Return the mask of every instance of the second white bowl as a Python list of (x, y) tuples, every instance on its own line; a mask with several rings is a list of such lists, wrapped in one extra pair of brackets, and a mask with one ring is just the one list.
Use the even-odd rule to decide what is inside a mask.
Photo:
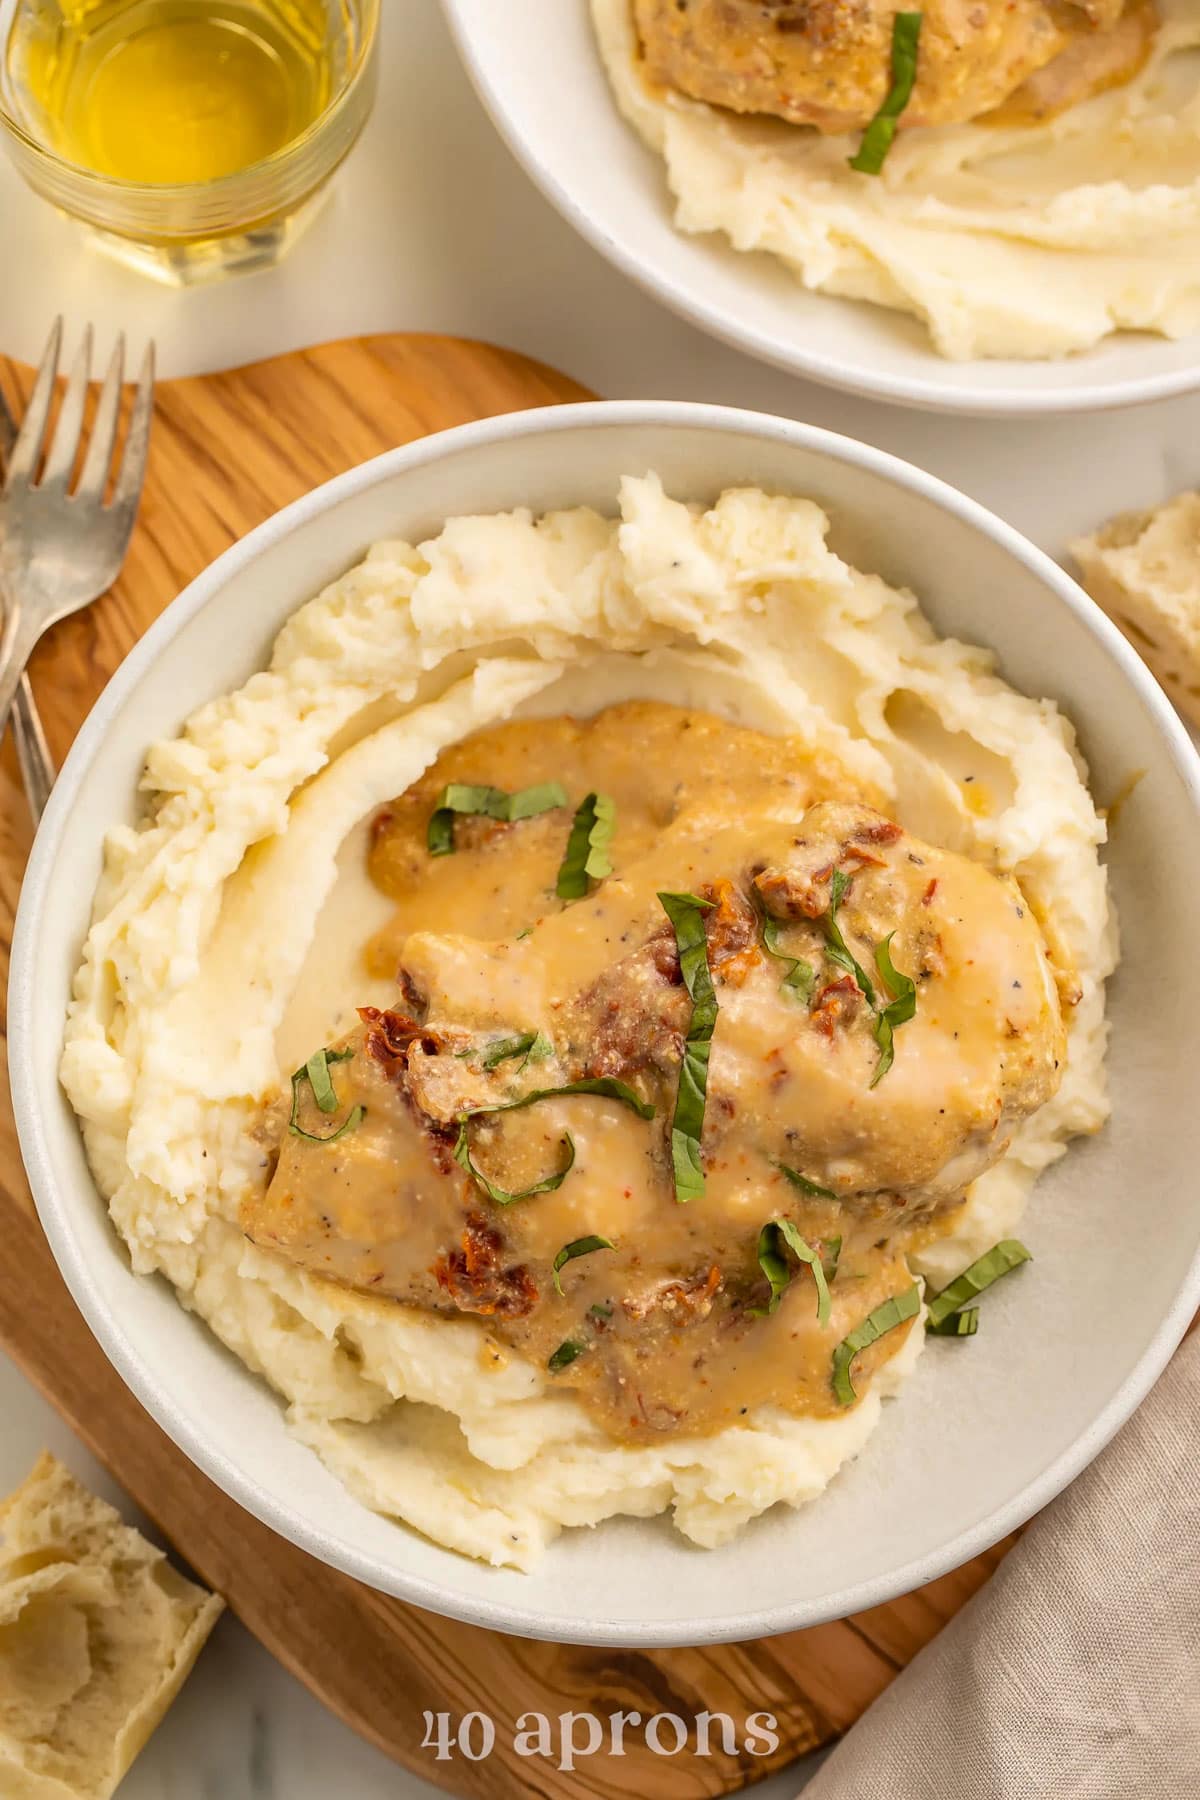
[(1163, 398), (1200, 388), (1200, 335), (1173, 342), (1149, 334), (1123, 333), (1080, 355), (1048, 361), (981, 360), (955, 364), (938, 356), (919, 322), (883, 307), (807, 292), (785, 267), (767, 254), (741, 254), (720, 236), (688, 236), (674, 225), (664, 165), (620, 115), (598, 53), (587, 0), (442, 0), (466, 69), (493, 121), (526, 171), (560, 212), (600, 252), (655, 297), (703, 330), (761, 359), (822, 383), (873, 398), (935, 410), (984, 415), (1032, 416), (1096, 410)]

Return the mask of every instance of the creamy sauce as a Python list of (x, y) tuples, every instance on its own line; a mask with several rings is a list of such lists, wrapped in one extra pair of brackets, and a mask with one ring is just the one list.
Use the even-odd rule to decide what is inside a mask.
[[(249, 1203), (242, 1221), (251, 1238), (335, 1280), (420, 1307), (485, 1317), (497, 1344), (519, 1352), (580, 1398), (607, 1434), (627, 1441), (716, 1431), (763, 1405), (817, 1417), (841, 1410), (831, 1384), (831, 1352), (881, 1301), (912, 1286), (905, 1252), (944, 1227), (969, 1182), (1005, 1150), (1013, 1126), (1055, 1092), (1066, 1050), (1058, 995), (1039, 927), (1014, 883), (911, 837), (875, 810), (877, 796), (804, 746), (654, 702), (612, 707), (592, 721), (532, 720), (496, 727), (456, 746), (375, 820), (368, 866), (397, 913), (367, 949), (371, 972), (399, 977), (392, 1011), (369, 1012), (330, 1065), (336, 1105), (325, 1114), (301, 1081), (295, 1123), (317, 1138), (354, 1124), (325, 1145), (289, 1131), (281, 1108), (278, 1168), (267, 1194)], [(708, 1076), (702, 1197), (680, 1205), (671, 1175), (670, 1126), (690, 1008), (658, 890), (707, 897), (707, 952), (719, 1005)], [(455, 822), (455, 854), (431, 859), (425, 833), (442, 788), (453, 780), (516, 790), (553, 779), (565, 786), (570, 804), (511, 825), (467, 816)], [(847, 970), (829, 956), (833, 870), (850, 882), (836, 920), (854, 957), (885, 996), (874, 949), (890, 934), (893, 965), (917, 984), (916, 1015), (895, 1028), (895, 1062), (880, 1079), (877, 1016)], [(617, 802), (612, 874), (574, 904), (553, 897), (575, 805), (597, 789)], [(474, 1165), (500, 1190), (520, 1192), (573, 1164), (558, 1187), (502, 1206), (461, 1165), (460, 1116), (584, 1078), (617, 1078), (656, 1112), (649, 1120), (611, 1096), (561, 1096), (470, 1122), (466, 1135)], [(812, 1272), (799, 1266), (776, 1311), (756, 1256), (760, 1229), (786, 1218), (832, 1268), (830, 1318), (819, 1323)], [(854, 1366), (858, 1393), (903, 1343), (907, 1325), (885, 1334)], [(489, 1057), (502, 1040), (540, 1030), (548, 1047), (537, 1059)], [(557, 1291), (552, 1262), (565, 1245), (594, 1234), (613, 1243), (565, 1264)], [(813, 971), (809, 996), (781, 986), (793, 958)], [(762, 917), (773, 919), (782, 958), (766, 953)], [(796, 1187), (783, 1164), (829, 1194)]]
[(603, 790), (617, 803), (616, 875), (582, 912), (572, 907), (556, 930), (566, 960), (565, 983), (599, 972), (612, 960), (613, 921), (638, 919), (656, 888), (680, 887), (697, 843), (751, 806), (764, 817), (793, 820), (813, 799), (836, 794), (877, 804), (879, 793), (847, 775), (840, 762), (787, 740), (734, 726), (709, 714), (650, 701), (612, 706), (588, 722), (565, 718), (516, 721), (446, 750), (426, 776), (376, 819), (370, 869), (375, 884), (398, 903), (395, 922), (372, 943), (368, 956), (373, 972), (395, 976), (401, 949), (414, 932), (462, 933), (473, 939), (500, 941), (564, 912), (553, 892), (569, 822), (560, 811), (522, 821), (519, 830), (484, 819), (462, 817), (455, 827), (456, 856), (431, 859), (425, 842), (429, 815), (442, 788), (449, 782), (485, 782), (512, 792), (551, 779), (561, 781), (574, 804), (590, 791)]

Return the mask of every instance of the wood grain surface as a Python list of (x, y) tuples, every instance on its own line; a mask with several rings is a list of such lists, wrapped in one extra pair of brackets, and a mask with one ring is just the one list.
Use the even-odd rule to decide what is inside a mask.
[[(1007, 1545), (914, 1594), (844, 1621), (755, 1643), (647, 1653), (551, 1645), (479, 1631), (405, 1606), (313, 1561), (252, 1518), (211, 1484), (161, 1432), (111, 1368), (73, 1305), (41, 1235), (22, 1173), (6, 1086), (0, 1102), (0, 1341), (190, 1564), (276, 1656), (340, 1717), (403, 1764), (454, 1792), (469, 1796), (629, 1797), (663, 1800), (733, 1792), (846, 1729), (992, 1571)], [(51, 632), (35, 659), (31, 674), (58, 762), (103, 684), (149, 622), (219, 552), (275, 510), (327, 478), (395, 444), (465, 421), (531, 406), (589, 397), (574, 382), (515, 354), (476, 343), (426, 336), (387, 336), (326, 345), (238, 370), (161, 384), (144, 503), (125, 571), (106, 599)], [(510, 1749), (516, 1721), (524, 1712), (673, 1712), (688, 1720), (705, 1709), (729, 1713), (738, 1724), (756, 1710), (775, 1713), (781, 1746), (769, 1758), (738, 1754), (655, 1756), (631, 1733), (624, 1759), (595, 1755), (568, 1773), (541, 1759), (519, 1760)], [(0, 758), (0, 971), (6, 975), (13, 911), (31, 835), (9, 739)], [(486, 1760), (437, 1762), (421, 1744), (424, 1711), (491, 1713), (497, 1724), (496, 1750)], [(0, 388), (19, 417), (32, 383), (31, 371), (0, 358)]]

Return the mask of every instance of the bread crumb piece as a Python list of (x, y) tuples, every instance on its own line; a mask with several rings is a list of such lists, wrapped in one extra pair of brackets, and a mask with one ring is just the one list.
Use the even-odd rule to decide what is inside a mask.
[(184, 1577), (109, 1505), (88, 1492), (59, 1462), (44, 1453), (22, 1486), (0, 1504), (0, 1793), (8, 1800), (108, 1800), (182, 1685), (224, 1604)]
[(1122, 514), (1094, 534), (1075, 541), (1069, 547), (1079, 567), (1085, 587), (1143, 657), (1177, 707), (1193, 724), (1200, 725), (1200, 492), (1186, 492), (1158, 509)]

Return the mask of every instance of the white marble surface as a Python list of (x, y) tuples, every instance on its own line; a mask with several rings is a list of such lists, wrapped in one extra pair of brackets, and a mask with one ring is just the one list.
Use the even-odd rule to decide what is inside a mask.
[[(1151, 502), (1200, 479), (1200, 396), (1128, 412), (1033, 426), (941, 418), (872, 405), (793, 380), (707, 340), (650, 301), (577, 239), (526, 181), (484, 118), (457, 64), (435, 0), (385, 0), (384, 80), (376, 116), (329, 205), (288, 263), (277, 271), (181, 296), (155, 287), (87, 253), (71, 228), (25, 192), (8, 166), (0, 166), (0, 232), (6, 273), (0, 284), (0, 350), (36, 361), (53, 312), (96, 323), (102, 346), (121, 325), (137, 340), (153, 332), (167, 375), (225, 366), (328, 337), (384, 329), (438, 329), (505, 342), (558, 365), (605, 395), (702, 398), (790, 414), (872, 441), (957, 483), (1057, 554), (1071, 535), (1123, 506)], [(225, 1620), (187, 1688), (122, 1789), (122, 1800), (394, 1800), (437, 1791), (396, 1768), (337, 1724), (231, 1620)], [(40, 1447), (48, 1444), (111, 1498), (118, 1492), (13, 1367), (0, 1359), (0, 1490), (16, 1483)], [(778, 1800), (802, 1784), (799, 1768), (755, 1791)]]

